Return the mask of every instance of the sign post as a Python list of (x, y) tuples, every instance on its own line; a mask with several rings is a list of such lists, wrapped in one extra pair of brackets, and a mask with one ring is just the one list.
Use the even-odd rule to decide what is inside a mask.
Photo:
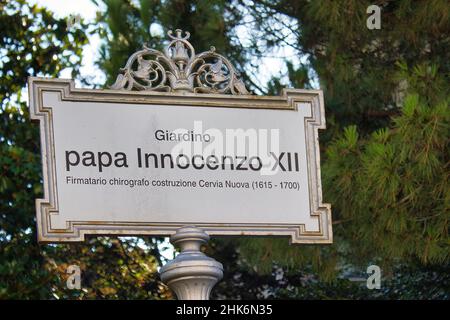
[(170, 239), (172, 244), (180, 246), (181, 252), (176, 258), (162, 267), (160, 271), (161, 278), (176, 294), (179, 300), (208, 300), (212, 289), (215, 284), (223, 278), (223, 268), (222, 264), (211, 258), (206, 256), (200, 249), (201, 245), (206, 244), (209, 240), (209, 236), (201, 229), (192, 226), (188, 226), (179, 229)]
[(40, 242), (83, 242), (86, 235), (148, 235), (171, 236), (172, 243), (181, 245), (181, 252), (175, 260), (162, 268), (161, 277), (182, 298), (207, 298), (212, 287), (222, 276), (222, 266), (199, 251), (200, 245), (207, 242), (209, 236), (286, 236), (293, 243), (332, 243), (331, 206), (322, 202), (318, 129), (325, 129), (323, 97), (320, 90), (285, 89), (281, 96), (251, 96), (231, 63), (214, 49), (198, 54), (189, 42), (189, 34), (176, 30), (175, 34), (169, 33), (170, 41), (164, 52), (145, 47), (131, 56), (112, 87), (106, 90), (77, 89), (71, 80), (36, 78), (29, 78), (30, 114), (40, 124), (44, 190), (44, 198), (36, 201), (38, 236)]

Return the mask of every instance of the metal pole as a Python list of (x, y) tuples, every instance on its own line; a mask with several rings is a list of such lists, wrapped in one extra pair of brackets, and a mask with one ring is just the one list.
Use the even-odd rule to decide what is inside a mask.
[(171, 243), (180, 247), (181, 251), (174, 260), (169, 262), (161, 268), (160, 273), (162, 281), (168, 285), (176, 294), (179, 300), (209, 300), (210, 293), (215, 284), (223, 278), (223, 265), (214, 259), (206, 256), (200, 249), (201, 245), (206, 244), (209, 240), (209, 235), (201, 229), (191, 226), (187, 226), (179, 229), (170, 238)]

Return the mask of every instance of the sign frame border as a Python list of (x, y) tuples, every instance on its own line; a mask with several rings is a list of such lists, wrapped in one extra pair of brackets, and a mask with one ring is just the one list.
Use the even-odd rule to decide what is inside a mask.
[(83, 242), (87, 235), (98, 236), (102, 235), (131, 236), (168, 236), (174, 234), (181, 227), (194, 224), (172, 223), (113, 222), (97, 221), (68, 221), (66, 229), (51, 229), (49, 215), (58, 213), (58, 202), (56, 194), (56, 173), (54, 149), (52, 114), (51, 106), (43, 106), (43, 92), (59, 92), (61, 101), (75, 101), (114, 102), (134, 104), (177, 105), (187, 107), (191, 106), (291, 110), (297, 110), (297, 103), (311, 103), (312, 117), (305, 118), (305, 125), (308, 172), (308, 186), (310, 193), (311, 216), (315, 216), (319, 221), (319, 232), (306, 231), (304, 224), (267, 224), (199, 223), (194, 225), (213, 236), (289, 236), (291, 244), (329, 244), (333, 242), (331, 214), (331, 205), (322, 201), (322, 194), (318, 129), (325, 129), (325, 114), (322, 90), (284, 89), (280, 96), (266, 96), (160, 92), (146, 91), (129, 91), (105, 89), (84, 89), (76, 88), (73, 80), (35, 77), (29, 77), (28, 83), (30, 116), (32, 120), (39, 122), (44, 189), (44, 197), (36, 200), (36, 219), (39, 242), (49, 243), (62, 242)]

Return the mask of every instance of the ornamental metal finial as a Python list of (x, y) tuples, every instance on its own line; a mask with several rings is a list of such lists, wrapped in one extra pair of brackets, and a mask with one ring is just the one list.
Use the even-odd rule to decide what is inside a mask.
[(120, 68), (120, 73), (111, 88), (117, 90), (129, 90), (191, 92), (197, 93), (240, 94), (249, 94), (238, 73), (228, 59), (215, 52), (215, 48), (211, 47), (209, 51), (196, 54), (194, 49), (188, 40), (191, 34), (186, 31), (184, 37), (182, 30), (178, 29), (174, 33), (168, 30), (168, 35), (171, 40), (163, 52), (143, 46), (143, 49), (130, 56), (124, 68)]

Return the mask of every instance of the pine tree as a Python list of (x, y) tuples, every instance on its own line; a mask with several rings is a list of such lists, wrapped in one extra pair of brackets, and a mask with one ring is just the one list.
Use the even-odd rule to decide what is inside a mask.
[(449, 94), (442, 76), (435, 65), (426, 64), (415, 67), (412, 71), (402, 64), (404, 76), (409, 84), (409, 88), (399, 115), (392, 118), (392, 123), (389, 127), (379, 129), (366, 136), (359, 136), (357, 126), (345, 127), (342, 135), (336, 138), (327, 148), (327, 160), (324, 166), (325, 186), (337, 212), (335, 218), (341, 223), (337, 228), (351, 241), (352, 259), (361, 261), (373, 259), (380, 259), (377, 263), (388, 266), (400, 261), (420, 260), (423, 264), (436, 263), (448, 263), (450, 253), (448, 229), (450, 216), (449, 204), (449, 159), (450, 123)]
[[(321, 137), (323, 152), (322, 159), (325, 201), (331, 202), (333, 209), (335, 244), (329, 248), (288, 248), (269, 240), (252, 241), (245, 245), (243, 252), (252, 257), (252, 264), (261, 266), (260, 261), (277, 261), (287, 265), (311, 263), (328, 278), (350, 263), (365, 265), (375, 262), (387, 268), (403, 264), (449, 263), (448, 221), (449, 217), (448, 189), (448, 76), (449, 72), (448, 51), (450, 23), (448, 3), (444, 1), (292, 1), (288, 0), (272, 1), (257, 0), (252, 2), (240, 1), (257, 20), (258, 31), (265, 39), (274, 39), (267, 47), (283, 44), (284, 36), (277, 27), (282, 24), (283, 28), (297, 37), (298, 43), (287, 43), (301, 55), (308, 55), (306, 66), (314, 69), (324, 92), (328, 127)], [(366, 26), (366, 7), (374, 4), (381, 8), (381, 30), (368, 30)], [(296, 81), (292, 69), (289, 73), (292, 86), (297, 87), (309, 81)], [(267, 49), (259, 47), (256, 39), (253, 48), (256, 55)], [(289, 24), (282, 20), (277, 21), (272, 17), (282, 12)]]

